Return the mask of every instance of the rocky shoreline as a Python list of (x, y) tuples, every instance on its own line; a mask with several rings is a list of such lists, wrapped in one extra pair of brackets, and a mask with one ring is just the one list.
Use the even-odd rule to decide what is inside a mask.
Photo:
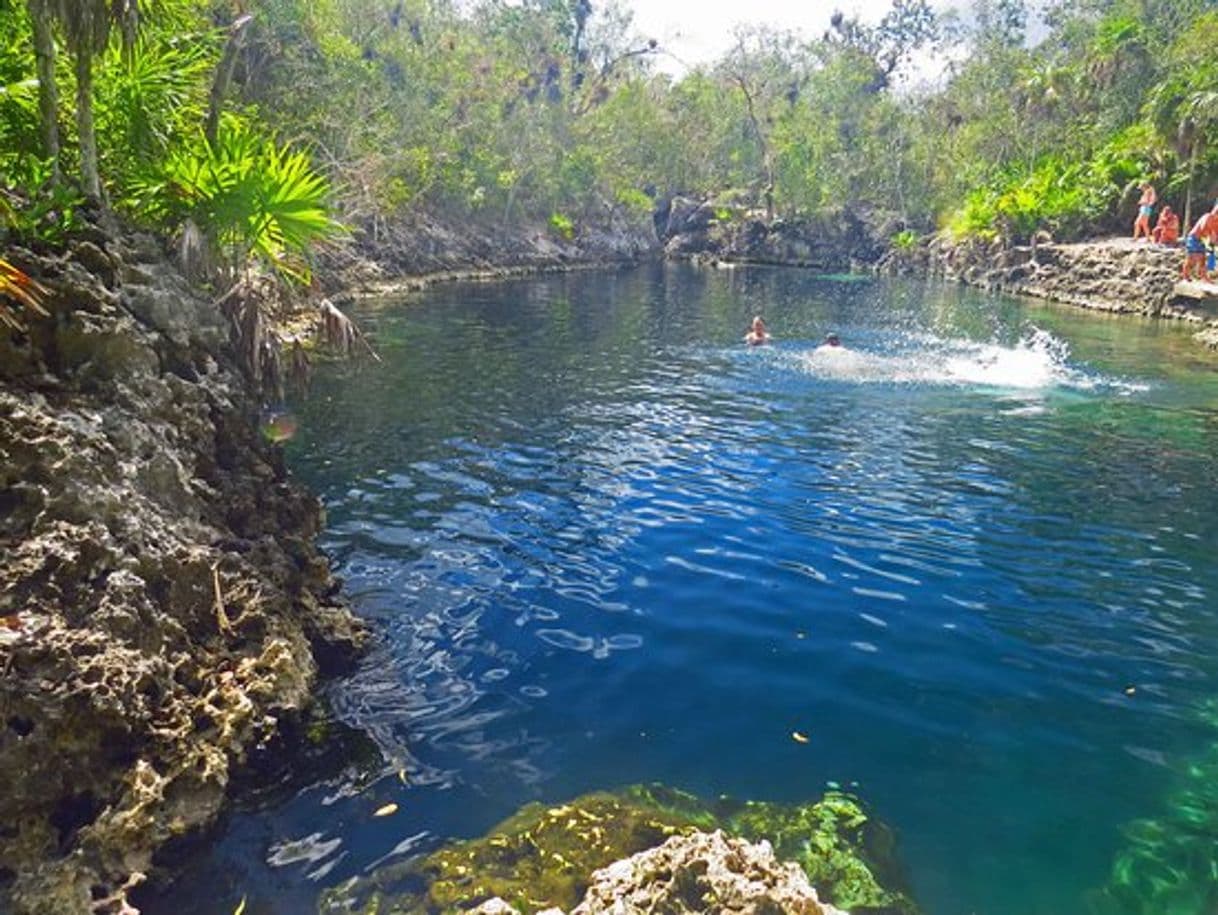
[(764, 212), (723, 199), (678, 197), (661, 202), (652, 214), (631, 214), (610, 210), (591, 222), (575, 224), (568, 238), (544, 224), (507, 232), (500, 226), (477, 223), (455, 223), (450, 219), (421, 216), (375, 228), (363, 225), (346, 244), (330, 248), (323, 257), (328, 291), (350, 297), (390, 295), (447, 282), (502, 279), (537, 274), (629, 266), (645, 260), (664, 258), (711, 266), (719, 263), (780, 265), (834, 272), (868, 268), (886, 253), (888, 238), (906, 225), (893, 214), (834, 212), (798, 219), (768, 218)]
[[(125, 912), (128, 891), (150, 873), (157, 850), (204, 830), (219, 815), (242, 764), (300, 717), (321, 674), (339, 670), (356, 656), (367, 635), (339, 598), (337, 584), (313, 542), (324, 521), (317, 500), (290, 482), (277, 449), (259, 435), (259, 406), (231, 351), (228, 319), (171, 264), (159, 239), (110, 227), (86, 231), (59, 254), (7, 251), (9, 259), (49, 287), (48, 317), (34, 317), (25, 333), (0, 331), (0, 769), (11, 787), (0, 801), (0, 910), (23, 914)], [(830, 214), (818, 219), (784, 220), (717, 202), (677, 198), (648, 219), (619, 215), (561, 238), (545, 228), (507, 235), (492, 227), (454, 227), (438, 221), (399, 226), (327, 254), (330, 289), (375, 294), (445, 282), (623, 265), (658, 256), (703, 263), (757, 263), (935, 277), (1089, 308), (1198, 322), (1218, 347), (1218, 324), (1175, 293), (1178, 252), (1118, 242), (1010, 247), (949, 243), (933, 236), (900, 248), (889, 242), (905, 226), (891, 217)]]
[(985, 290), (1032, 297), (1097, 311), (1185, 321), (1202, 326), (1193, 337), (1210, 348), (1218, 348), (1218, 316), (1199, 305), (1197, 300), (1180, 294), (1178, 282), (1182, 250), (1117, 238), (1071, 243), (1044, 241), (1037, 244), (1009, 246), (978, 241), (956, 243), (942, 236), (929, 236), (905, 248), (891, 247), (872, 267), (879, 274), (920, 276), (959, 282)]
[(6, 257), (48, 287), (47, 317), (31, 316), (27, 332), (0, 331), (0, 770), (7, 786), (0, 802), (0, 911), (59, 914), (127, 912), (126, 893), (148, 874), (156, 849), (208, 826), (222, 809), (231, 777), (252, 750), (274, 739), (282, 722), (304, 710), (320, 674), (353, 660), (366, 635), (339, 597), (337, 584), (313, 542), (323, 522), (318, 500), (289, 481), (280, 454), (258, 434), (259, 407), (229, 354), (227, 320), (171, 266), (157, 238), (111, 230), (89, 229), (59, 255), (9, 249)]

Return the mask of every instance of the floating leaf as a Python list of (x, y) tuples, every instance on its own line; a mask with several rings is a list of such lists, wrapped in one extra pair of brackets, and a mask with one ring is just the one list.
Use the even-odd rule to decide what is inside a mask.
[(397, 804), (391, 802), (377, 809), (374, 813), (374, 817), (380, 817), (389, 816), (397, 812), (399, 808)]
[(409, 774), (407, 770), (404, 768), (398, 770), (397, 775), (401, 783), (404, 785), (408, 784), (408, 778)]
[(243, 915), (246, 907), (247, 902), (247, 898), (243, 894), (243, 896), (235, 910), (234, 909), (233, 915)]
[(798, 743), (805, 744), (809, 742), (809, 737), (802, 733), (794, 730), (791, 735), (793, 740), (794, 740)]
[(1124, 687), (1124, 693), (1128, 696), (1132, 696), (1136, 694), (1136, 687), (1132, 685)]

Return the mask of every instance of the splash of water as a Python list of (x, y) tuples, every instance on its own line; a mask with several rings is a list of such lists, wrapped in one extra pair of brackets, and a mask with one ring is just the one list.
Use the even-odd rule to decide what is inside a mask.
[(802, 369), (816, 377), (859, 383), (878, 383), (948, 385), (1032, 391), (1053, 388), (1093, 389), (1099, 387), (1114, 387), (1132, 391), (1140, 386), (1103, 378), (1071, 364), (1068, 344), (1044, 330), (1034, 329), (1013, 346), (961, 340), (943, 340), (933, 337), (907, 338), (903, 351), (880, 353), (846, 347), (822, 346), (799, 356)]

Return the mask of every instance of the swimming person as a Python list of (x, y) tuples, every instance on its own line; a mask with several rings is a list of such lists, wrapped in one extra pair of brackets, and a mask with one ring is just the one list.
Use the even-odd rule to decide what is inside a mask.
[(769, 342), (771, 337), (762, 318), (758, 315), (753, 318), (750, 329), (743, 339), (750, 346), (762, 345)]
[(841, 343), (840, 339), (836, 333), (831, 332), (826, 335), (823, 345), (830, 347), (841, 347)]

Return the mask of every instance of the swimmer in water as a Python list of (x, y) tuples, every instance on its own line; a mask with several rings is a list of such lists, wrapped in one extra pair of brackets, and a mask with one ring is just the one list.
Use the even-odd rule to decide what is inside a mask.
[(753, 346), (765, 344), (769, 342), (771, 338), (764, 322), (760, 315), (754, 317), (749, 330), (743, 339), (748, 345)]
[(840, 347), (841, 343), (840, 339), (836, 333), (831, 332), (826, 335), (823, 346), (832, 347)]

